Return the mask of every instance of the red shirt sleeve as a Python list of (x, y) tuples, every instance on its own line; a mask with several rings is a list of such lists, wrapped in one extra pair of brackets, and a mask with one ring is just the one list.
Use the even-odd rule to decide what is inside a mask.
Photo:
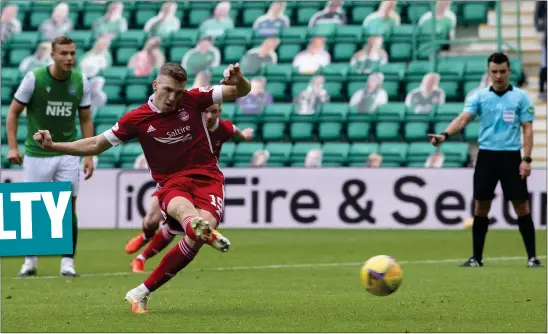
[(228, 140), (233, 136), (235, 131), (233, 122), (229, 120), (227, 120), (219, 119), (219, 126), (222, 127), (223, 131), (226, 135), (226, 140)]
[(135, 128), (133, 121), (133, 112), (129, 112), (122, 116), (116, 124), (112, 128), (108, 130), (103, 133), (106, 138), (111, 144), (111, 145), (115, 146), (121, 143), (129, 140), (136, 137), (136, 133)]
[(195, 100), (196, 98), (197, 106), (200, 112), (204, 111), (205, 109), (214, 104), (218, 104), (222, 103), (222, 90), (221, 86), (207, 86), (205, 87), (194, 88), (188, 91), (188, 92)]

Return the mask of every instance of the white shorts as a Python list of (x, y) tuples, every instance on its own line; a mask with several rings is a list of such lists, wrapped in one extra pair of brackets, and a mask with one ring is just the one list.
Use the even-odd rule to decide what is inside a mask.
[(76, 156), (60, 155), (62, 156), (42, 157), (35, 157), (25, 156), (23, 162), (23, 178), (24, 182), (72, 182), (72, 196), (74, 197), (78, 195), (79, 188), (80, 158)]

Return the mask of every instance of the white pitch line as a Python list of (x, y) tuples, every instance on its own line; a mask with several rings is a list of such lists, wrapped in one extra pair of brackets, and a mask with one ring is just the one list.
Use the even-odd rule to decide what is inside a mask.
[[(339, 263), (323, 263), (301, 264), (288, 264), (272, 265), (250, 266), (237, 266), (229, 267), (207, 268), (186, 269), (184, 272), (222, 271), (262, 270), (269, 269), (281, 269), (304, 268), (318, 268), (325, 267), (348, 266), (357, 266), (363, 264), (363, 262), (343, 262)], [(468, 260), (467, 258), (457, 258), (453, 259), (429, 260), (401, 261), (397, 262), (401, 264), (431, 264), (454, 263), (462, 262)], [(131, 276), (139, 274), (147, 274), (151, 272), (134, 273), (127, 271), (129, 272), (120, 272), (88, 274), (82, 274), (78, 278), (96, 277)], [(486, 261), (499, 261), (526, 260), (526, 256), (514, 256), (512, 257), (499, 257), (485, 258)], [(16, 280), (29, 279), (54, 279), (65, 278), (61, 276), (55, 276), (37, 276), (21, 278), (17, 277), (7, 278)], [(539, 259), (544, 259), (547, 257), (543, 255), (544, 256), (538, 256)]]

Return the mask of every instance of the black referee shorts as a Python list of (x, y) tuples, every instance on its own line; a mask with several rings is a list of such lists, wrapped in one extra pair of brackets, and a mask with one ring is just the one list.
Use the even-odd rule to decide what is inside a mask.
[(494, 192), (499, 181), (501, 182), (501, 186), (505, 200), (528, 200), (529, 197), (526, 179), (522, 180), (518, 170), (522, 160), (521, 151), (501, 151), (479, 150), (474, 173), (474, 199), (481, 201), (492, 200), (494, 197)]

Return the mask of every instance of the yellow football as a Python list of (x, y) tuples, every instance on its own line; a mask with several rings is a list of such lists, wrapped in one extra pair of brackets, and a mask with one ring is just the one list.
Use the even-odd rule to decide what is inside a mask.
[(386, 296), (392, 294), (398, 289), (402, 282), (403, 276), (403, 272), (399, 263), (392, 257), (385, 255), (378, 255), (367, 260), (363, 265), (360, 272), (361, 283), (366, 290), (372, 294), (378, 296)]

